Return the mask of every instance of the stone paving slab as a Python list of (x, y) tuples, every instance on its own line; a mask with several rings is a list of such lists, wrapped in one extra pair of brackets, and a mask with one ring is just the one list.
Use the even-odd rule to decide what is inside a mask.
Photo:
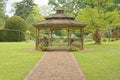
[(57, 52), (59, 51), (55, 52), (56, 51), (52, 52), (46, 52), (44, 56), (42, 58), (37, 64), (25, 78), (24, 80), (86, 80), (85, 75), (84, 75), (82, 70), (81, 70), (79, 65), (75, 59), (72, 53), (71, 52), (67, 52), (63, 51), (64, 52)]

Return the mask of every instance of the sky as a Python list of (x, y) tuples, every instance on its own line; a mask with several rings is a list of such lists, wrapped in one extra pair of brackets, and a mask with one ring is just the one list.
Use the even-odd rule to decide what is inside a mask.
[[(12, 4), (15, 2), (19, 2), (23, 0), (8, 0), (6, 8), (6, 13), (7, 15), (12, 16), (14, 14), (10, 12), (12, 8)], [(34, 2), (40, 6), (47, 5), (48, 4), (48, 0), (34, 0)]]

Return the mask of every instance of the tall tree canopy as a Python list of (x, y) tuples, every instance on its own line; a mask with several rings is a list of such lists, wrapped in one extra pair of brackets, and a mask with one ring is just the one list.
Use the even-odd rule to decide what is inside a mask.
[(36, 22), (44, 19), (44, 17), (41, 13), (40, 15), (40, 10), (39, 5), (38, 7), (37, 5), (33, 7), (32, 12), (33, 13), (30, 13), (26, 19), (27, 23), (32, 25)]
[(69, 14), (70, 13), (74, 15), (76, 15), (76, 14), (79, 9), (83, 9), (85, 5), (85, 4), (84, 0), (49, 0), (49, 4), (54, 6), (55, 10), (57, 8), (62, 8), (66, 11), (65, 12)]
[(30, 14), (32, 13), (32, 10), (35, 5), (37, 5), (32, 1), (34, 0), (24, 0), (20, 2), (18, 2), (16, 3), (15, 8), (15, 15), (19, 16), (26, 20), (26, 19), (29, 15)]
[(0, 28), (3, 28), (4, 26), (4, 24), (6, 20), (6, 19), (9, 17), (5, 15), (5, 11), (6, 1), (8, 0), (0, 0)]
[[(79, 11), (77, 15), (76, 19), (80, 21), (85, 22), (87, 23), (87, 27), (85, 28), (87, 32), (88, 30), (89, 32), (94, 34), (94, 40), (97, 41), (96, 39), (99, 38), (97, 39), (101, 39), (101, 36), (100, 31), (102, 31), (106, 29), (109, 25), (116, 24), (120, 23), (120, 19), (119, 21), (120, 16), (119, 12), (116, 10), (108, 12), (104, 12), (104, 9), (103, 11), (101, 10), (98, 15), (98, 9), (97, 8), (93, 8), (87, 7), (86, 9), (82, 10)], [(100, 42), (96, 43), (98, 42), (95, 43), (100, 44)]]

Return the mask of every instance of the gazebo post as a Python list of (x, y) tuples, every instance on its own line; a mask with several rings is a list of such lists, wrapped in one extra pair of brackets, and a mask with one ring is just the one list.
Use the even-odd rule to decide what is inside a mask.
[(40, 38), (40, 29), (38, 27), (38, 48), (39, 50)]
[(51, 29), (48, 29), (49, 32), (48, 37), (48, 43), (50, 47), (51, 45)]
[(71, 44), (71, 31), (69, 27), (68, 29), (68, 46), (71, 46), (70, 42)]
[(36, 26), (36, 44), (35, 49), (38, 50), (38, 28)]
[(83, 39), (83, 31), (84, 31), (82, 27), (80, 29), (80, 35), (81, 33), (80, 40), (81, 42), (80, 49), (83, 50), (83, 44), (84, 46)]
[(51, 42), (50, 45), (51, 47), (52, 45), (52, 38), (53, 30), (51, 28), (50, 31), (51, 35), (50, 33), (51, 40), (49, 41)]

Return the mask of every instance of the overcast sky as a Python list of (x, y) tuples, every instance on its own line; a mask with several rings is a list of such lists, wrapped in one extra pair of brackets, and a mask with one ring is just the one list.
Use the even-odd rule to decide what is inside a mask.
[[(14, 13), (10, 13), (10, 12), (12, 8), (12, 6), (11, 5), (15, 2), (19, 2), (23, 0), (8, 0), (6, 8), (6, 14), (10, 16), (14, 15), (12, 14)], [(47, 5), (48, 4), (48, 0), (34, 0), (34, 2), (40, 6)]]

